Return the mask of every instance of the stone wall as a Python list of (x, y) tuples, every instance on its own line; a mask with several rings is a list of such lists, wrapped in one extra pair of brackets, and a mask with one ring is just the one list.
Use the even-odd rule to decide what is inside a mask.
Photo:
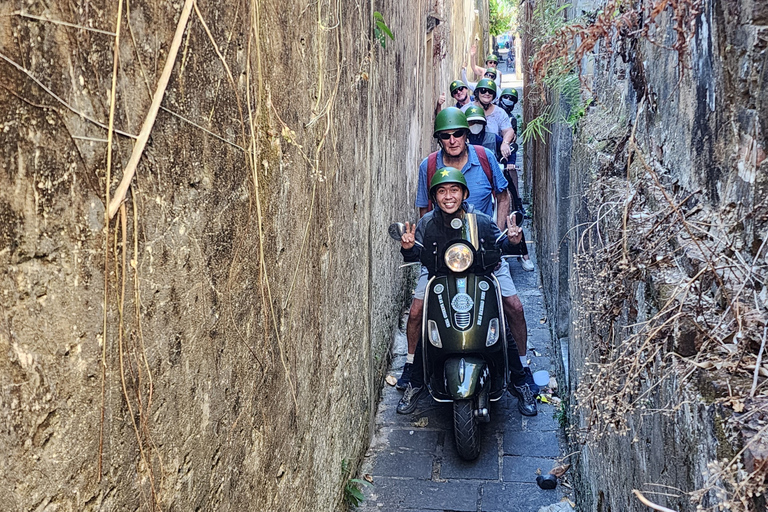
[[(7, 2), (0, 7), (0, 196), (0, 430), (0, 490), (6, 510), (334, 510), (341, 506), (345, 464), (353, 471), (366, 446), (391, 335), (405, 294), (397, 247), (385, 236), (388, 222), (413, 216), (417, 163), (428, 150), (431, 116), (413, 114), (436, 98), (425, 82), (446, 82), (460, 70), (449, 51), (426, 55), (427, 15), (437, 11), (444, 22), (431, 32), (450, 43), (483, 25), (459, 2), (199, 2), (189, 18), (163, 103), (123, 207), (105, 228), (106, 189), (113, 194), (130, 156), (168, 54), (184, 2), (125, 2), (121, 21), (111, 170), (106, 172), (110, 95), (118, 2)], [(372, 11), (380, 11), (396, 38), (384, 49), (373, 38)]]
[[(760, 384), (750, 398), (755, 358), (766, 321), (764, 291), (768, 281), (762, 270), (744, 273), (738, 267), (759, 269), (767, 263), (763, 243), (768, 235), (764, 198), (768, 182), (765, 156), (768, 97), (764, 53), (768, 44), (767, 12), (760, 1), (719, 2), (703, 0), (694, 22), (695, 35), (681, 53), (671, 50), (677, 40), (670, 8), (650, 24), (646, 9), (639, 20), (651, 39), (618, 37), (600, 43), (585, 58), (580, 69), (595, 101), (575, 130), (558, 124), (546, 141), (526, 146), (526, 163), (533, 168), (535, 220), (540, 262), (548, 305), (556, 320), (555, 333), (567, 349), (570, 411), (576, 466), (575, 479), (580, 509), (603, 511), (647, 510), (631, 493), (637, 488), (653, 501), (676, 510), (696, 510), (696, 499), (706, 508), (730, 501), (734, 510), (765, 510), (762, 498), (752, 499), (745, 489), (759, 489), (766, 444), (764, 430), (752, 421), (765, 421), (765, 397)], [(574, 2), (567, 12), (570, 19), (595, 9), (595, 1)], [(742, 464), (743, 472), (724, 468), (731, 461)], [(538, 112), (526, 101), (528, 120)], [(651, 336), (644, 326), (659, 327)]]

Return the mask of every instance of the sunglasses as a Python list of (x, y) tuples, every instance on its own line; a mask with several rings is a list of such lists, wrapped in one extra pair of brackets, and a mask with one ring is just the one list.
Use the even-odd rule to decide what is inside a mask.
[(453, 94), (457, 94), (455, 93), (460, 92), (467, 89), (467, 87), (459, 87), (454, 90)]
[(479, 88), (475, 90), (479, 94), (493, 94), (493, 91), (489, 89), (483, 88)]
[(510, 100), (511, 102), (514, 98), (511, 96), (507, 95), (503, 95), (502, 97), (501, 95), (501, 99)]
[(438, 133), (438, 137), (442, 140), (448, 140), (452, 138), (459, 139), (466, 136), (466, 130), (461, 129), (453, 132), (447, 133), (449, 132), (444, 132)]

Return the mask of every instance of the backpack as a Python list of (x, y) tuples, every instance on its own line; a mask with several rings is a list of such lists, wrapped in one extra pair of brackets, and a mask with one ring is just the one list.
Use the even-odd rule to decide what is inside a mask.
[[(473, 145), (481, 165), (489, 182), (494, 200), (496, 199), (496, 193), (493, 184), (492, 172), (490, 163), (485, 152), (485, 148), (483, 146)], [(427, 175), (427, 185), (428, 187), (437, 169), (437, 157), (438, 151), (432, 153), (428, 156)], [(427, 212), (433, 209), (432, 201), (430, 196)]]

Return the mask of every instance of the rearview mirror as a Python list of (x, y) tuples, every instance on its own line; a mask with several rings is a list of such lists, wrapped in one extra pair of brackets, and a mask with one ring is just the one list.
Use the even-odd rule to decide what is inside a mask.
[(398, 241), (401, 241), (403, 235), (406, 229), (404, 224), (400, 222), (396, 222), (389, 225), (388, 232), (390, 237)]

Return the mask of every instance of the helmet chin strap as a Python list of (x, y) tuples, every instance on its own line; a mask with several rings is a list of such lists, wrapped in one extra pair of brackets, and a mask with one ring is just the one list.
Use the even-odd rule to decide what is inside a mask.
[(482, 107), (484, 111), (487, 111), (490, 107), (492, 104), (492, 102), (487, 103), (487, 104), (478, 98), (478, 101)]

